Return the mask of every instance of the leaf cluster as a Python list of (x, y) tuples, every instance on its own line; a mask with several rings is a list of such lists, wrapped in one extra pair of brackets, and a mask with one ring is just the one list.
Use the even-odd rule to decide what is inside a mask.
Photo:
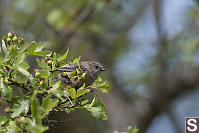
[[(28, 132), (41, 133), (45, 131), (49, 128), (48, 125), (50, 123), (49, 116), (55, 112), (59, 111), (63, 111), (69, 113), (77, 109), (85, 109), (92, 113), (90, 114), (100, 120), (107, 120), (106, 108), (102, 100), (96, 94), (91, 101), (85, 97), (87, 94), (92, 92), (91, 89), (93, 87), (85, 87), (85, 83), (81, 88), (75, 88), (70, 84), (63, 84), (61, 80), (55, 80), (60, 72), (53, 71), (58, 67), (76, 63), (80, 62), (80, 58), (77, 58), (72, 61), (66, 61), (69, 50), (68, 48), (64, 55), (60, 55), (55, 52), (47, 50), (44, 50), (46, 43), (38, 43), (34, 41), (30, 43), (24, 43), (24, 39), (13, 32), (9, 32), (7, 37), (3, 37), (1, 41), (0, 52), (0, 88), (1, 100), (9, 105), (5, 108), (5, 115), (0, 115), (0, 132)], [(39, 69), (34, 69), (34, 73), (29, 71), (29, 65), (26, 61), (26, 56), (36, 56), (37, 66), (38, 64)], [(108, 92), (109, 90), (108, 84), (99, 77), (93, 85), (97, 89), (101, 90), (103, 92)], [(77, 69), (72, 77), (77, 78), (84, 78), (85, 74), (83, 73), (81, 69)]]

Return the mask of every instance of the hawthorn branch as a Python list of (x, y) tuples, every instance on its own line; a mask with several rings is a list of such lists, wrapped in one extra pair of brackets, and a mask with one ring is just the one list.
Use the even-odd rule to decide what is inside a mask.
[[(137, 99), (131, 107), (133, 111), (131, 116), (134, 118), (133, 123), (137, 125), (142, 132), (144, 132), (150, 124), (155, 116), (159, 115), (161, 113), (166, 110), (167, 106), (168, 105), (177, 97), (181, 94), (195, 89), (198, 87), (199, 79), (199, 66), (197, 66), (190, 68), (179, 66), (178, 68), (177, 65), (175, 70), (174, 70), (166, 76), (166, 80), (164, 83), (165, 87), (161, 89), (163, 90), (155, 91), (150, 91), (149, 96), (151, 97), (149, 98), (143, 98)], [(156, 90), (158, 90), (158, 86), (153, 86), (157, 88)], [(141, 104), (138, 103), (143, 103)]]
[(169, 117), (175, 128), (177, 133), (182, 133), (183, 131), (183, 130), (179, 125), (178, 120), (177, 122), (176, 116), (172, 110), (169, 104), (168, 107), (166, 110), (167, 116)]

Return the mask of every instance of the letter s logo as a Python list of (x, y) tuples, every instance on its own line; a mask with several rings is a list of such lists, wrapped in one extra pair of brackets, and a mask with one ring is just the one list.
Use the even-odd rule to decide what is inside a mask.
[(189, 119), (187, 122), (188, 125), (187, 128), (188, 131), (193, 132), (197, 130), (197, 124), (196, 126), (197, 121), (194, 119)]

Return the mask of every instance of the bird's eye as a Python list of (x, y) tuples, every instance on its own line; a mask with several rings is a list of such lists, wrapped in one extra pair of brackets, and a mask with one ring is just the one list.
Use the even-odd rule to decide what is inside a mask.
[(100, 66), (95, 66), (96, 69), (100, 68), (98, 67)]

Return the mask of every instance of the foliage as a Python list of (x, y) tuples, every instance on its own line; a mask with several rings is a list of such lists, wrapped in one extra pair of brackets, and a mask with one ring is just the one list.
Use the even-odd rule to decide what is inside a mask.
[[(8, 104), (10, 104), (9, 108), (4, 109), (7, 114), (0, 116), (0, 132), (28, 132), (41, 133), (47, 130), (50, 122), (49, 118), (50, 114), (56, 111), (64, 111), (68, 113), (77, 109), (85, 109), (89, 111), (95, 117), (100, 120), (107, 120), (106, 110), (105, 106), (102, 100), (95, 95), (91, 103), (85, 97), (85, 95), (92, 92), (90, 87), (85, 87), (85, 84), (81, 87), (76, 89), (72, 86), (68, 84), (67, 86), (60, 81), (61, 80), (55, 81), (53, 80), (58, 76), (59, 72), (54, 71), (57, 67), (66, 65), (76, 63), (81, 59), (77, 58), (72, 61), (66, 61), (69, 50), (68, 48), (63, 56), (48, 50), (43, 50), (45, 46), (45, 43), (40, 43), (34, 42), (28, 43), (24, 43), (23, 38), (19, 36), (13, 32), (9, 32), (7, 37), (3, 37), (1, 42), (0, 55), (0, 67), (2, 68), (0, 71), (0, 87), (1, 99)], [(25, 60), (27, 56), (31, 56), (33, 55), (37, 57), (36, 61), (40, 69), (35, 69), (34, 74), (29, 71), (29, 64), (27, 64)], [(94, 84), (97, 88), (103, 92), (108, 92), (109, 90), (107, 83), (99, 79)], [(73, 78), (82, 78), (86, 75), (83, 73), (74, 72)]]

